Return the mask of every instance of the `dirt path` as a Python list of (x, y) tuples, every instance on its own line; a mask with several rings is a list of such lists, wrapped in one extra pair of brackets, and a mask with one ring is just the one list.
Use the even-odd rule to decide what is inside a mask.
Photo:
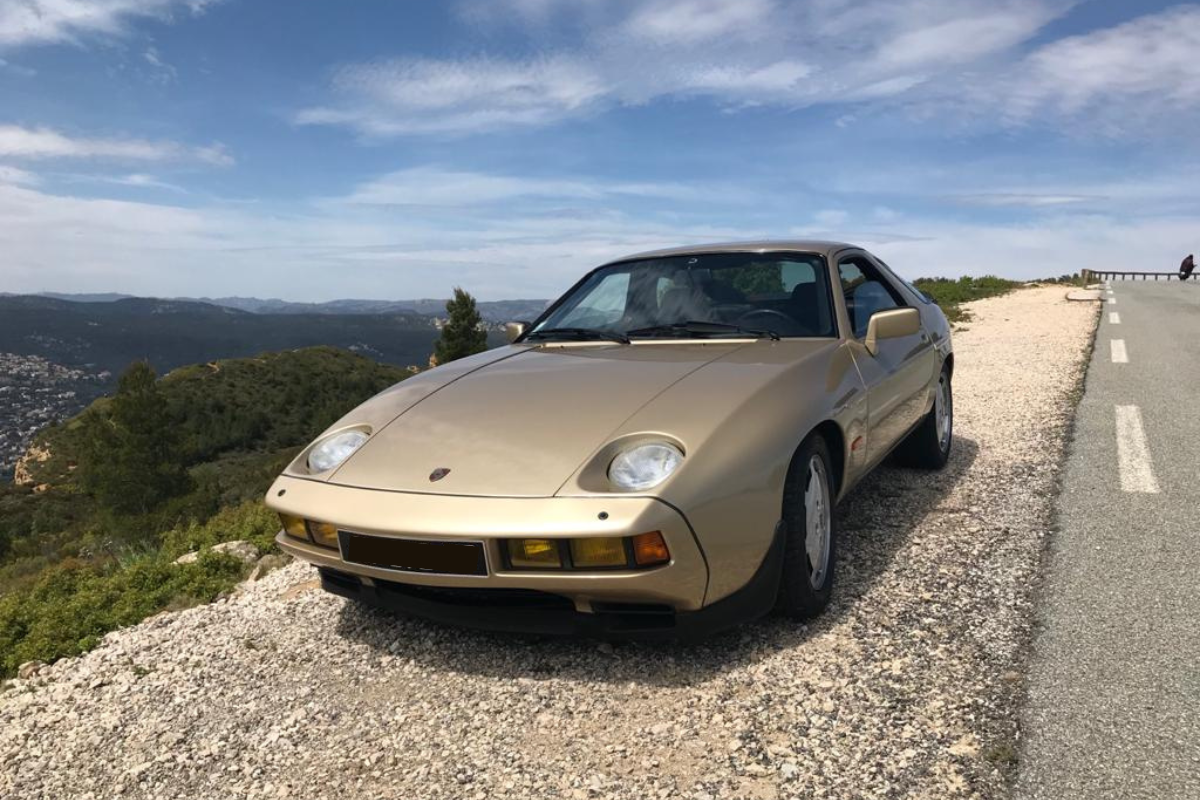
[(0, 695), (0, 798), (162, 797), (567, 798), (999, 797), (1004, 794), (1013, 751), (1016, 707), (1031, 615), (1030, 602), (1058, 475), (1063, 436), (1097, 309), (1091, 304), (1066, 303), (1061, 288), (1027, 290), (974, 304), (975, 319), (956, 335), (956, 442), (952, 464), (937, 475), (885, 468), (841, 507), (843, 538), (837, 599), (826, 615), (808, 628), (770, 619), (698, 647), (607, 646), (584, 642), (532, 642), (458, 631), (374, 613), (311, 589), (287, 592), (312, 576), (307, 567), (293, 564), (228, 601), (159, 618), (110, 636), (99, 650), (61, 663)]

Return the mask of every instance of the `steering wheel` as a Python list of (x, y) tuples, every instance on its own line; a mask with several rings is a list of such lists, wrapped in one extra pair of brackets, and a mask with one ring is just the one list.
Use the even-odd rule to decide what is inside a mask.
[[(736, 324), (741, 327), (749, 329), (757, 328), (771, 330), (777, 333), (785, 333), (797, 327), (797, 323), (792, 317), (778, 310), (761, 308), (747, 312), (739, 317)], [(778, 329), (778, 325), (772, 328), (769, 322), (775, 320), (783, 323), (782, 331)], [(762, 323), (757, 324), (753, 323), (756, 318), (763, 319)]]

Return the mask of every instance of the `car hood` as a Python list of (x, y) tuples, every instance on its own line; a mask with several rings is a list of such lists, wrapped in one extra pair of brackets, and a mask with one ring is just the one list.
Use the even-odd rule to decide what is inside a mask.
[[(547, 497), (554, 495), (588, 457), (592, 456), (627, 419), (665, 390), (707, 364), (746, 346), (745, 342), (689, 344), (540, 346), (494, 359), (425, 394), (413, 404), (395, 409), (395, 416), (328, 479), (331, 483), (383, 490), (462, 495)], [(377, 419), (387, 395), (368, 403)], [(444, 472), (444, 477), (434, 480), (435, 472)]]

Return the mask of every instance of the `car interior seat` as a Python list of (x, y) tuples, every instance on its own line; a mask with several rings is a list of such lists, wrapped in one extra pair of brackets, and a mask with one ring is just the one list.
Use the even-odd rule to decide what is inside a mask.
[(799, 329), (803, 331), (803, 335), (814, 335), (820, 330), (828, 329), (827, 321), (828, 309), (822, 307), (819, 301), (818, 283), (814, 282), (797, 283), (793, 289), (788, 305), (787, 312), (795, 321)]
[(701, 291), (688, 287), (673, 287), (664, 293), (659, 305), (659, 324), (671, 324), (694, 320), (705, 320), (709, 319), (708, 310), (709, 304)]

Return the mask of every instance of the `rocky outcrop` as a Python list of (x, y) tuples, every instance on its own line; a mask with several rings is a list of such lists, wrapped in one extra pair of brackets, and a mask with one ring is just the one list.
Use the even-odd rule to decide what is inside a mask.
[(47, 447), (34, 443), (29, 446), (25, 453), (17, 462), (14, 468), (13, 482), (18, 485), (28, 485), (38, 483), (34, 473), (35, 465), (48, 461), (51, 456), (51, 452)]
[(246, 582), (255, 582), (265, 577), (272, 572), (289, 564), (293, 560), (292, 557), (285, 554), (270, 554), (261, 558), (255, 566), (248, 577)]
[[(249, 542), (242, 540), (236, 540), (213, 545), (211, 551), (230, 555), (247, 564), (253, 564), (259, 560), (257, 548)], [(199, 552), (189, 552), (176, 559), (174, 563), (181, 565), (195, 563), (199, 557)]]
[(27, 680), (36, 676), (42, 669), (46, 667), (46, 663), (39, 660), (34, 660), (22, 663), (18, 668), (17, 675), (18, 679)]

